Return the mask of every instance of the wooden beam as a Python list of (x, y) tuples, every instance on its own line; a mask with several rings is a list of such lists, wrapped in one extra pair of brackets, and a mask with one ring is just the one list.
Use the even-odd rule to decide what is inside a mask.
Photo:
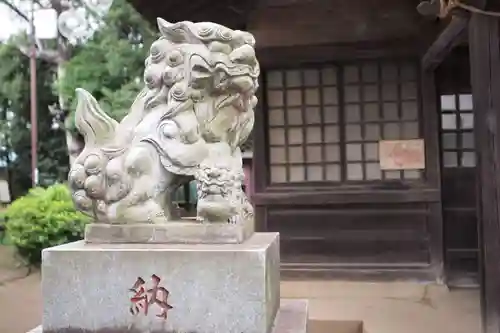
[(253, 193), (251, 200), (257, 206), (270, 206), (274, 205), (293, 206), (315, 206), (340, 204), (371, 203), (410, 203), (425, 202), (434, 203), (440, 201), (440, 191), (437, 189), (420, 189), (418, 190), (380, 190), (376, 191), (370, 190), (360, 190), (356, 191), (342, 190), (319, 191), (321, 190), (302, 192), (288, 191), (288, 193), (278, 192), (271, 192)]
[(247, 17), (249, 13), (255, 6), (255, 1), (238, 1), (220, 0), (215, 2), (207, 0), (196, 0), (186, 1), (174, 0), (166, 1), (144, 0), (128, 0), (141, 15), (152, 24), (156, 27), (156, 18), (159, 17), (171, 22), (177, 22), (187, 20), (196, 22), (207, 21), (215, 22), (230, 27), (228, 28), (238, 29), (246, 24)]
[(433, 43), (422, 58), (422, 66), (425, 71), (431, 71), (438, 67), (452, 50), (456, 46), (460, 43), (462, 34), (465, 34), (469, 23), (469, 15), (455, 15)]
[(329, 62), (334, 61), (351, 61), (355, 59), (396, 58), (409, 58), (421, 54), (421, 51), (424, 46), (423, 42), (407, 39), (406, 40), (399, 39), (383, 42), (367, 42), (324, 44), (314, 44), (295, 46), (260, 47), (258, 41), (256, 45), (257, 56), (262, 67), (267, 69), (276, 67), (281, 68), (291, 66), (296, 66), (300, 64)]
[(479, 235), (481, 247), (482, 270), (481, 297), (483, 321), (483, 333), (500, 333), (500, 185), (500, 53), (499, 18), (473, 13), (469, 29), (469, 41), (471, 64), (471, 79), (473, 95), (475, 126), (474, 130), (477, 150), (478, 162), (477, 172), (478, 180), (478, 205)]

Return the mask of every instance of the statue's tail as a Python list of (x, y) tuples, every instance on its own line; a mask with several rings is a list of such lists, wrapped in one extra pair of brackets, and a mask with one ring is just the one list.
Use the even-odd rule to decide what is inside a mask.
[(72, 191), (72, 197), (77, 209), (87, 214), (92, 216), (97, 220), (101, 219), (105, 214), (106, 207), (104, 201), (106, 193), (104, 170), (108, 161), (103, 151), (103, 149), (113, 145), (116, 130), (118, 123), (110, 117), (102, 110), (94, 97), (84, 89), (78, 88), (76, 90), (78, 101), (75, 116), (75, 125), (79, 132), (83, 135), (85, 143), (83, 150), (73, 164), (69, 173), (69, 184)]
[(115, 137), (115, 133), (118, 123), (103, 111), (94, 97), (87, 91), (81, 88), (77, 88), (76, 90), (78, 101), (75, 116), (75, 124), (77, 129), (84, 137), (86, 147), (93, 148), (100, 148), (108, 144), (112, 143)]

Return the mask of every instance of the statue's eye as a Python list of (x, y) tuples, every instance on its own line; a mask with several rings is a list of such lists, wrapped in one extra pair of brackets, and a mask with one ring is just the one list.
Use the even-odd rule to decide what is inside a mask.
[(202, 64), (194, 64), (192, 67), (191, 80), (191, 84), (193, 88), (197, 89), (202, 87), (204, 83), (208, 79), (212, 76), (210, 69)]
[(210, 71), (208, 67), (201, 65), (203, 64), (195, 64), (193, 67), (193, 71), (197, 72), (198, 73), (204, 73), (210, 75)]

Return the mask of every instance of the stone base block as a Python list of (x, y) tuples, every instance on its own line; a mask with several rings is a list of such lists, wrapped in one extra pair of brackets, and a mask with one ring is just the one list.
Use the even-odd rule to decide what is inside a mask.
[(43, 333), (145, 332), (198, 333), (270, 333), (279, 305), (280, 276), (279, 269), (279, 235), (275, 233), (256, 233), (243, 244), (208, 245), (138, 244), (86, 244), (82, 241), (43, 250), (42, 261)]
[(281, 300), (281, 304), (274, 323), (272, 333), (307, 333), (308, 311), (308, 301), (306, 300), (294, 299), (296, 300)]
[[(281, 304), (279, 309), (273, 326), (272, 333), (307, 333), (308, 303), (306, 300), (281, 300)], [(26, 333), (45, 333), (41, 325), (36, 328)], [(121, 331), (118, 333), (131, 333), (131, 331)], [(111, 333), (111, 331), (106, 332), (100, 332), (103, 333)], [(165, 332), (158, 332), (161, 333), (167, 333)]]
[(88, 243), (118, 243), (125, 244), (129, 243), (146, 244), (235, 244), (242, 243), (254, 234), (254, 225), (253, 221), (246, 221), (238, 224), (220, 223), (206, 223), (188, 222), (184, 221), (182, 222), (171, 222), (163, 224), (90, 224), (86, 226), (85, 233), (85, 241)]

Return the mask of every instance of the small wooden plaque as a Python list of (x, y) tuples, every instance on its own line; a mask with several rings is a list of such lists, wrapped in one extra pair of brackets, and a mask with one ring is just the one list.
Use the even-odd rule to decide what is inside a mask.
[(425, 154), (424, 139), (415, 139), (413, 140), (384, 140), (379, 142), (379, 152), (380, 166), (381, 170), (412, 170), (425, 169)]

